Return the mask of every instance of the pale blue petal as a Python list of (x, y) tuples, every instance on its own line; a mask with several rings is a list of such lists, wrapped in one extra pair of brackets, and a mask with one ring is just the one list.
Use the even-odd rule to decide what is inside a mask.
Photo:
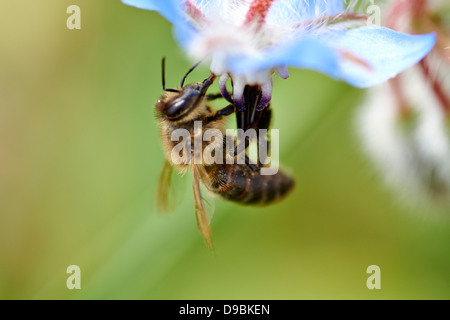
[(294, 25), (304, 21), (325, 16), (339, 14), (344, 10), (343, 0), (333, 0), (329, 1), (317, 0), (278, 0), (273, 2), (266, 18), (269, 24)]
[(370, 87), (381, 83), (395, 76), (418, 62), (429, 53), (435, 44), (436, 38), (435, 34), (417, 35), (410, 35), (398, 32), (382, 27), (363, 27), (343, 32), (339, 32), (326, 40), (331, 47), (348, 52), (360, 59), (365, 60), (372, 68), (372, 70), (365, 68), (361, 64), (355, 63), (348, 59), (341, 59), (340, 64), (340, 78), (357, 87)]
[[(315, 70), (326, 74), (333, 78), (345, 81), (354, 86), (363, 88), (373, 86), (386, 81), (420, 61), (433, 48), (436, 38), (434, 34), (420, 35), (410, 35), (393, 31), (387, 28), (375, 27), (362, 27), (346, 31), (340, 31), (321, 38), (306, 38), (293, 40), (290, 44), (268, 49), (260, 57), (248, 56), (235, 56), (229, 58), (227, 67), (233, 74), (240, 75), (286, 65), (295, 67)], [(344, 53), (365, 62), (366, 64), (345, 57)]]
[(310, 69), (325, 73), (335, 78), (339, 77), (339, 64), (338, 57), (333, 49), (326, 46), (316, 39), (310, 38), (303, 38), (285, 45), (268, 49), (261, 57), (239, 56), (231, 57), (228, 61), (228, 67), (232, 74), (239, 75), (288, 65), (299, 68)]
[(181, 6), (181, 0), (121, 0), (124, 4), (147, 10), (155, 11), (161, 14), (165, 18), (173, 24), (176, 25), (180, 20), (184, 20), (180, 12)]
[(311, 17), (315, 17), (325, 15), (334, 15), (340, 13), (344, 10), (344, 0), (305, 0), (299, 2), (305, 2), (308, 9), (308, 13)]
[(194, 5), (206, 16), (209, 16), (209, 14), (214, 13), (220, 12), (224, 8), (225, 4), (230, 1), (224, 0), (191, 0)]

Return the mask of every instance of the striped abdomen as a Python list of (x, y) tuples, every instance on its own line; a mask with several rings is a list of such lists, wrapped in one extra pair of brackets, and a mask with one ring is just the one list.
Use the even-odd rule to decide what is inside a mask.
[(219, 165), (204, 166), (204, 170), (208, 173), (208, 178), (203, 177), (206, 187), (214, 193), (225, 199), (243, 204), (256, 205), (267, 205), (278, 201), (285, 197), (293, 188), (295, 184), (294, 180), (279, 170), (275, 175), (261, 175), (260, 172), (254, 172), (246, 164), (223, 164)]

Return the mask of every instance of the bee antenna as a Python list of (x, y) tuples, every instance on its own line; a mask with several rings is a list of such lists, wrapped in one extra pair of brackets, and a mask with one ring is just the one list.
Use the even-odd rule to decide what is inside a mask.
[(179, 90), (173, 89), (166, 89), (165, 84), (165, 57), (163, 57), (162, 60), (162, 87), (164, 91), (169, 92), (179, 92)]
[(193, 67), (191, 67), (183, 77), (181, 81), (180, 87), (183, 87), (184, 85), (184, 83), (188, 75), (203, 61), (201, 59), (200, 61), (196, 63)]

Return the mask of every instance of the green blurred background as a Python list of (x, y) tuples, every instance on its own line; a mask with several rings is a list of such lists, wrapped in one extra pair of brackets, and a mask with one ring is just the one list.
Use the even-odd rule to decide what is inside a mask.
[[(369, 162), (361, 152), (354, 126), (354, 115), (365, 92), (310, 71), (292, 69), (289, 80), (275, 79), (273, 99), (274, 128), (280, 128), (281, 162), (296, 178), (297, 188), (284, 202), (266, 208), (250, 208), (217, 200), (212, 226), (215, 245), (214, 253), (206, 248), (197, 229), (189, 175), (185, 180), (182, 204), (170, 215), (161, 215), (156, 210), (154, 201), (158, 177), (163, 159), (153, 107), (162, 92), (160, 63), (163, 56), (167, 57), (167, 86), (176, 86), (193, 62), (187, 60), (173, 40), (170, 24), (157, 14), (125, 6), (118, 0), (18, 0), (0, 2), (0, 40), (0, 298), (5, 299), (450, 299), (450, 222), (429, 218), (426, 212), (412, 213), (380, 184)], [(68, 30), (66, 8), (72, 4), (80, 5), (82, 30)], [(81, 267), (81, 290), (68, 290), (66, 268), (73, 263)], [(381, 290), (368, 290), (366, 268), (374, 264), (381, 267)], [(203, 80), (209, 73), (206, 65), (195, 70), (190, 80)]]

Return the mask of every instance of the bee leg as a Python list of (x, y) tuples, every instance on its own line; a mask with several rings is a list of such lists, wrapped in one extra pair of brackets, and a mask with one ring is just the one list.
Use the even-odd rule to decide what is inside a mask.
[(245, 123), (245, 112), (237, 110), (236, 109), (236, 114), (237, 128), (240, 129), (244, 129), (244, 131), (247, 127)]
[[(263, 129), (268, 130), (270, 126), (271, 119), (272, 113), (270, 107), (269, 107), (260, 112), (262, 112), (262, 113), (259, 119), (258, 125), (258, 129)], [(266, 145), (266, 150), (265, 154), (261, 155), (260, 154), (260, 146), (259, 142), (262, 137), (260, 136), (260, 132), (261, 131), (257, 130), (258, 152), (258, 163), (259, 167), (263, 166), (266, 161), (267, 155), (267, 153), (270, 148), (270, 137), (266, 134), (264, 138)]]
[[(233, 154), (234, 156), (238, 156), (241, 152), (245, 152), (245, 156), (246, 164), (250, 165), (253, 171), (257, 171), (260, 169), (255, 165), (251, 163), (249, 159), (247, 154), (247, 150), (250, 144), (250, 137), (252, 140), (257, 139), (257, 133), (254, 135), (249, 135), (245, 134), (243, 141), (241, 142), (238, 141), (238, 143), (235, 148)], [(251, 129), (255, 130), (253, 128), (249, 128), (248, 130)], [(258, 170), (254, 170), (256, 167)], [(247, 132), (248, 131), (244, 132), (247, 133)]]
[(215, 116), (227, 116), (232, 114), (235, 110), (235, 106), (233, 104), (229, 104), (228, 106), (224, 108), (217, 111)]
[(252, 171), (257, 172), (261, 169), (251, 161), (247, 155), (245, 155), (245, 162)]
[[(245, 121), (240, 124), (244, 126), (244, 122), (250, 120), (250, 123), (245, 127), (246, 132), (251, 129), (255, 130), (256, 136), (252, 136), (252, 140), (256, 138), (257, 143), (259, 140), (259, 129), (266, 126), (268, 127), (270, 122), (270, 113), (264, 118), (261, 124), (261, 120), (264, 114), (267, 114), (266, 109), (262, 111), (253, 112), (248, 114), (244, 112), (237, 112), (238, 122), (243, 120)], [(245, 135), (244, 141), (237, 145), (234, 151), (234, 155), (236, 156), (244, 149), (246, 150), (250, 144), (250, 135)], [(257, 166), (253, 164), (251, 167), (253, 171), (258, 171), (260, 166), (259, 156), (258, 157), (258, 166)], [(259, 154), (259, 142), (258, 144), (258, 154)], [(258, 168), (258, 170), (253, 169)]]
[[(235, 158), (240, 152), (244, 152), (245, 165), (246, 163), (252, 171), (257, 172), (260, 170), (259, 166), (258, 166), (251, 161), (246, 152), (246, 150), (249, 144), (249, 139), (247, 135), (244, 142), (240, 144), (238, 144), (234, 150), (234, 154)], [(245, 144), (245, 149), (243, 149), (243, 144)]]
[(259, 151), (259, 143), (258, 146), (258, 165), (259, 167), (263, 167), (267, 159), (268, 153), (269, 148), (270, 150), (270, 142), (268, 139), (265, 141), (266, 145), (266, 150), (265, 154), (261, 155)]
[(234, 150), (234, 156), (237, 156), (239, 153), (248, 148), (250, 141), (249, 137), (247, 136), (245, 136), (245, 138), (244, 142), (241, 143), (236, 146)]
[[(236, 115), (238, 123), (238, 128), (246, 128), (246, 130), (252, 129), (256, 130), (256, 134), (258, 153), (258, 165), (251, 163), (246, 153), (246, 162), (253, 171), (259, 171), (260, 167), (264, 166), (266, 159), (267, 154), (263, 155), (260, 159), (259, 144), (259, 140), (261, 137), (259, 130), (262, 129), (268, 130), (270, 126), (271, 119), (272, 113), (270, 106), (261, 111), (252, 112), (248, 111), (240, 112), (236, 112)], [(234, 156), (236, 156), (245, 149), (246, 150), (250, 143), (250, 139), (247, 134), (244, 141), (237, 145), (234, 151)], [(269, 140), (265, 134), (264, 138), (266, 145), (266, 152), (270, 147), (270, 138)]]
[(214, 94), (207, 94), (206, 96), (206, 100), (209, 101), (215, 100), (217, 99), (224, 98), (222, 94), (221, 93), (218, 93)]
[(272, 115), (272, 110), (269, 108), (265, 108), (267, 109), (262, 110), (259, 118), (258, 121), (257, 129), (264, 129), (268, 130), (269, 129)]
[(235, 106), (232, 104), (231, 104), (226, 107), (217, 111), (213, 116), (207, 118), (207, 121), (210, 122), (218, 120), (224, 116), (227, 116), (232, 114), (235, 110)]

